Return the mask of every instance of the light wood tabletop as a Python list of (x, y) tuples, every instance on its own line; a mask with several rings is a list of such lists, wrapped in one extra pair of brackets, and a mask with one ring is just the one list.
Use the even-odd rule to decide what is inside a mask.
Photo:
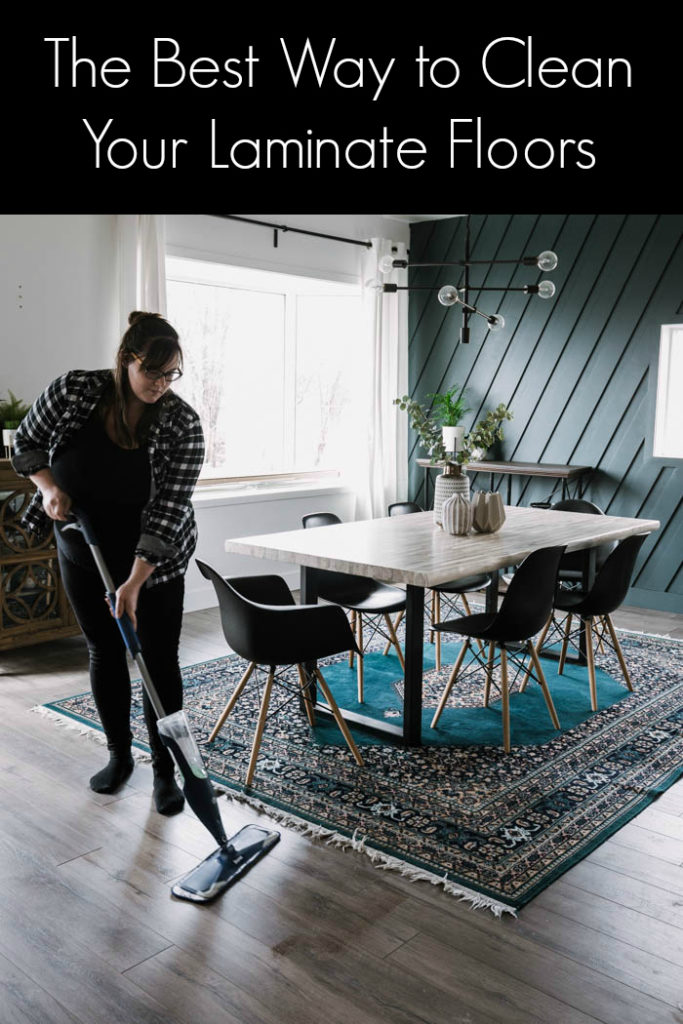
[(648, 533), (660, 527), (658, 521), (566, 512), (513, 506), (506, 508), (506, 521), (498, 532), (491, 534), (472, 533), (463, 537), (449, 535), (434, 524), (432, 512), (428, 512), (270, 534), (230, 539), (225, 542), (226, 551), (318, 568), (367, 576), (386, 582), (428, 587), (463, 576), (493, 571), (519, 562), (533, 550), (547, 546), (566, 544), (569, 551), (588, 548), (639, 533)]

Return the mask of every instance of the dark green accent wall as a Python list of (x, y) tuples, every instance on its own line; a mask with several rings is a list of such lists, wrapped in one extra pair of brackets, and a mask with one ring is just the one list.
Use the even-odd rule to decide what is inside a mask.
[[(467, 383), (471, 408), (467, 427), (498, 402), (506, 402), (515, 414), (496, 455), (505, 460), (591, 465), (595, 468), (585, 495), (610, 514), (660, 519), (662, 528), (648, 538), (641, 553), (627, 603), (683, 613), (683, 531), (682, 480), (683, 460), (654, 459), (651, 455), (660, 324), (683, 322), (683, 215), (500, 214), (471, 216), (472, 259), (513, 259), (551, 249), (559, 255), (559, 267), (549, 275), (511, 263), (471, 269), (471, 301), (487, 312), (500, 312), (507, 320), (503, 331), (490, 333), (482, 317), (472, 316), (470, 345), (459, 344), (460, 310), (439, 305), (435, 292), (410, 291), (410, 391), (420, 401), (455, 382)], [(412, 225), (410, 261), (462, 260), (465, 241), (464, 217)], [(497, 287), (535, 283), (547, 276), (558, 286), (555, 297), (547, 302), (520, 292), (476, 291), (476, 285)], [(410, 285), (462, 284), (458, 268), (423, 268), (410, 271)], [(553, 483), (515, 481), (512, 500), (522, 504), (549, 498)], [(411, 436), (410, 447), (410, 498), (424, 501), (423, 473), (414, 460), (424, 455)], [(488, 476), (479, 483), (488, 488)]]

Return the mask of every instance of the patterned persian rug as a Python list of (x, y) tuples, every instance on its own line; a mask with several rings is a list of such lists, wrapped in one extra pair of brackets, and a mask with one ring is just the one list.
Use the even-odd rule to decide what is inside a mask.
[[(334, 723), (319, 721), (312, 732), (289, 685), (297, 682), (291, 671), (282, 675), (283, 686), (274, 689), (271, 708), (284, 704), (267, 722), (252, 790), (243, 792), (263, 678), (245, 691), (218, 738), (209, 745), (208, 736), (245, 666), (235, 655), (184, 669), (186, 710), (212, 779), (231, 794), (258, 807), (288, 826), (367, 853), (380, 866), (399, 870), (409, 877), (444, 885), (445, 890), (498, 913), (517, 910), (626, 823), (683, 774), (681, 737), (683, 721), (683, 642), (622, 631), (621, 637), (635, 692), (627, 692), (613, 654), (598, 655), (598, 712), (591, 713), (586, 669), (572, 665), (559, 678), (554, 661), (545, 658), (544, 667), (563, 731), (554, 731), (537, 683), (511, 698), (512, 752), (503, 752), (500, 703), (482, 707), (483, 678), (475, 669), (454, 690), (436, 731), (428, 725), (459, 647), (444, 645), (445, 667), (436, 672), (432, 645), (425, 644), (423, 748), (389, 746), (359, 729), (353, 731), (365, 759), (364, 770), (356, 766)], [(367, 656), (364, 713), (398, 722), (401, 716), (401, 673), (395, 655), (382, 656), (381, 648)], [(355, 699), (355, 673), (341, 657), (320, 664), (340, 706), (361, 710)], [(87, 692), (40, 708), (96, 730), (99, 726), (91, 695)], [(139, 684), (134, 687), (133, 728), (138, 748), (147, 750)]]

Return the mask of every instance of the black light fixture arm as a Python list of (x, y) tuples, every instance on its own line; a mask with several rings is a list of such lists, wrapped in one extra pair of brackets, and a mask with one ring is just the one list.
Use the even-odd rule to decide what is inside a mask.
[(470, 280), (470, 266), (490, 266), (500, 264), (514, 264), (538, 268), (541, 272), (549, 272), (555, 269), (559, 262), (556, 253), (546, 249), (537, 256), (524, 256), (517, 259), (471, 259), (471, 234), (470, 215), (466, 216), (464, 259), (460, 260), (420, 262), (403, 258), (397, 259), (388, 254), (380, 260), (379, 270), (386, 275), (397, 269), (439, 267), (464, 267), (464, 284), (459, 287), (450, 284), (439, 287), (411, 285), (404, 286), (388, 283), (383, 285), (383, 292), (396, 292), (400, 290), (438, 290), (438, 299), (445, 306), (460, 305), (462, 309), (461, 343), (469, 343), (469, 315), (474, 313), (486, 319), (490, 330), (500, 330), (504, 325), (504, 318), (499, 314), (486, 314), (468, 301), (470, 292), (473, 288), (477, 291), (521, 292), (547, 300), (555, 294), (556, 288), (552, 281), (545, 279), (539, 283), (522, 286), (472, 286)]

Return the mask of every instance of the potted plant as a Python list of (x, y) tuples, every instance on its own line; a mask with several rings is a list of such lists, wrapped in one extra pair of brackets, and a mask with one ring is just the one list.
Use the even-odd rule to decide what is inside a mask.
[(11, 455), (11, 450), (13, 446), (15, 433), (22, 419), (29, 412), (29, 407), (21, 400), (16, 397), (11, 390), (8, 390), (9, 399), (4, 401), (0, 401), (0, 422), (3, 432), (3, 444), (5, 448), (5, 454), (8, 459)]
[(446, 498), (456, 493), (469, 497), (469, 479), (463, 469), (464, 464), (482, 459), (487, 450), (495, 441), (503, 439), (503, 424), (505, 420), (511, 420), (513, 415), (503, 402), (490, 411), (465, 435), (456, 452), (451, 454), (446, 449), (440, 427), (430, 416), (427, 408), (405, 395), (394, 400), (394, 404), (408, 413), (410, 425), (417, 433), (421, 444), (429, 453), (432, 464), (444, 463), (444, 472), (436, 478), (434, 494), (434, 520), (441, 526), (441, 508)]
[(443, 393), (434, 393), (427, 396), (433, 400), (432, 409), (437, 421), (441, 424), (443, 445), (448, 453), (455, 453), (464, 440), (465, 428), (460, 425), (463, 417), (470, 409), (465, 404), (465, 393), (467, 389), (465, 385), (460, 386), (456, 383)]

